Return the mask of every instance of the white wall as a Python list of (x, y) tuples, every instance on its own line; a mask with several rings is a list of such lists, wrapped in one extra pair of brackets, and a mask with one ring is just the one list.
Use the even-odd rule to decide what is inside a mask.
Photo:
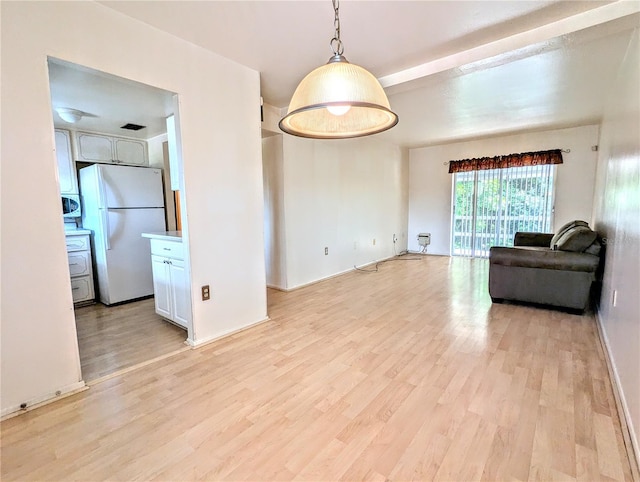
[[(398, 237), (397, 252), (406, 248), (407, 200), (408, 182), (408, 151), (374, 138), (333, 141), (304, 139), (286, 135), (283, 139), (286, 252), (286, 288), (292, 289), (351, 269), (355, 266), (393, 256), (392, 234)], [(330, 254), (324, 255), (326, 246)]]
[[(200, 342), (260, 321), (266, 317), (265, 271), (263, 246), (262, 187), (258, 73), (93, 2), (1, 2), (2, 174), (2, 324), (1, 413), (13, 411), (22, 402), (31, 403), (77, 387), (81, 379), (72, 301), (59, 201), (47, 65), (48, 55), (179, 93), (184, 163), (184, 220), (191, 266), (191, 281), (194, 286), (193, 306), (194, 342)], [(203, 303), (197, 295), (201, 284), (211, 284), (212, 300)], [(16, 199), (20, 199), (20, 209), (16, 211)]]
[[(354, 265), (359, 266), (394, 255), (393, 235), (398, 236), (394, 251), (398, 253), (406, 249), (406, 231), (408, 207), (408, 151), (372, 137), (362, 139), (321, 141), (280, 134), (278, 122), (287, 111), (265, 104), (262, 127), (263, 137), (263, 156), (265, 211), (265, 250), (268, 286), (284, 289), (293, 289), (353, 269)], [(329, 248), (329, 255), (324, 255), (325, 247)]]
[[(603, 282), (598, 314), (614, 369), (631, 432), (637, 460), (640, 460), (640, 449), (638, 435), (640, 428), (640, 188), (640, 78), (638, 59), (640, 55), (640, 31), (636, 29), (619, 72), (618, 79), (606, 106), (601, 134), (594, 208), (594, 226), (607, 240)], [(613, 302), (613, 291), (617, 292), (615, 306)]]
[(146, 140), (147, 144), (149, 160), (149, 166), (156, 168), (164, 169), (163, 143), (167, 141), (167, 134), (165, 133)]
[(283, 135), (274, 135), (262, 139), (263, 171), (264, 206), (265, 256), (267, 285), (274, 288), (285, 289), (287, 285), (286, 280), (285, 226), (284, 213), (284, 192), (283, 153)]
[(280, 109), (264, 102), (262, 111), (263, 113), (262, 130), (270, 132), (268, 133), (282, 134), (282, 132), (279, 128), (278, 124), (281, 118), (286, 112), (287, 109)]
[(593, 194), (597, 153), (590, 148), (598, 143), (599, 128), (595, 125), (507, 136), (415, 149), (410, 150), (409, 217), (408, 227), (409, 249), (416, 252), (419, 248), (416, 237), (419, 232), (431, 232), (431, 244), (427, 251), (433, 254), (450, 255), (452, 195), (452, 175), (448, 173), (448, 161), (497, 155), (559, 148), (570, 149), (571, 153), (563, 153), (564, 164), (557, 166), (554, 225), (554, 230), (570, 220), (577, 219), (590, 220), (592, 216)]

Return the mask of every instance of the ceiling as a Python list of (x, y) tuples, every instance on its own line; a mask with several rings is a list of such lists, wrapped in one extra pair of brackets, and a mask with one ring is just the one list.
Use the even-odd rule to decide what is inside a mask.
[(402, 128), (390, 130), (380, 135), (393, 143), (410, 147), (416, 147), (538, 130), (545, 130), (600, 123), (607, 94), (613, 84), (630, 38), (631, 31), (627, 29), (595, 39), (593, 29), (569, 35), (550, 47), (546, 46), (530, 51), (519, 52), (523, 57), (511, 53), (498, 56), (485, 64), (469, 65), (464, 69), (452, 69), (421, 79), (419, 86), (389, 96), (391, 106), (400, 116)]
[[(398, 126), (378, 136), (400, 145), (415, 147), (535, 129), (549, 129), (598, 122), (602, 115), (605, 94), (615, 77), (632, 29), (639, 25), (638, 2), (518, 0), (508, 1), (344, 1), (340, 5), (341, 34), (347, 58), (371, 71), (385, 85), (392, 108), (401, 117)], [(331, 54), (329, 41), (333, 34), (333, 9), (330, 1), (174, 1), (157, 2), (137, 1), (100, 1), (103, 5), (259, 71), (261, 75), (261, 90), (266, 103), (285, 108), (297, 84), (307, 73), (327, 61)], [(137, 122), (130, 111), (126, 122)], [(52, 86), (52, 100), (59, 102)]]
[[(149, 139), (166, 132), (166, 117), (173, 113), (173, 93), (157, 88), (57, 59), (50, 58), (48, 63), (51, 98), (55, 127), (84, 130), (144, 139)], [(82, 112), (86, 115), (75, 124), (66, 123), (55, 111), (59, 108), (72, 108)], [(143, 125), (144, 129), (134, 131), (120, 128), (127, 123)]]

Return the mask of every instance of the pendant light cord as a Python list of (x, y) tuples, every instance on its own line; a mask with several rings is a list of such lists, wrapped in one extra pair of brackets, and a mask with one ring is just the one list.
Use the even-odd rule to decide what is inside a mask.
[(339, 0), (332, 0), (334, 15), (334, 35), (330, 42), (333, 55), (326, 64), (315, 69), (302, 79), (291, 98), (287, 114), (279, 122), (280, 129), (285, 133), (315, 139), (342, 139), (366, 136), (386, 131), (398, 123), (398, 116), (390, 110), (389, 102), (384, 90), (376, 78), (365, 69), (355, 64), (350, 64), (343, 55), (344, 49), (340, 36)]
[(340, 38), (340, 31), (339, 8), (339, 0), (332, 0), (335, 15), (334, 16), (334, 24), (335, 30), (334, 37), (331, 39), (330, 44), (332, 50), (335, 56), (342, 56), (344, 51), (344, 47), (342, 42)]

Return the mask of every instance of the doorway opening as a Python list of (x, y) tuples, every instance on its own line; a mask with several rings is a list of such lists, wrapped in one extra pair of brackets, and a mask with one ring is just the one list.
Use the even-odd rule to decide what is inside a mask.
[[(185, 341), (192, 331), (187, 251), (181, 232), (180, 200), (182, 171), (177, 94), (144, 84), (50, 57), (48, 61), (52, 115), (55, 134), (60, 192), (63, 199), (62, 219), (64, 223), (71, 286), (82, 373), (85, 382), (92, 382), (121, 371), (186, 349)], [(78, 209), (65, 211), (64, 199)], [(165, 263), (153, 262), (157, 256)], [(170, 266), (179, 268), (164, 273)]]

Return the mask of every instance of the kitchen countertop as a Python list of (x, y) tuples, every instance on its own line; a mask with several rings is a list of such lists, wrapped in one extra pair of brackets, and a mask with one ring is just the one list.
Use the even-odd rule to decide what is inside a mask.
[(84, 235), (88, 235), (92, 234), (92, 231), (85, 229), (73, 229), (69, 230), (65, 230), (65, 236)]
[(181, 231), (167, 231), (163, 232), (142, 233), (141, 236), (146, 238), (153, 239), (158, 239), (177, 242), (182, 242), (182, 235)]

